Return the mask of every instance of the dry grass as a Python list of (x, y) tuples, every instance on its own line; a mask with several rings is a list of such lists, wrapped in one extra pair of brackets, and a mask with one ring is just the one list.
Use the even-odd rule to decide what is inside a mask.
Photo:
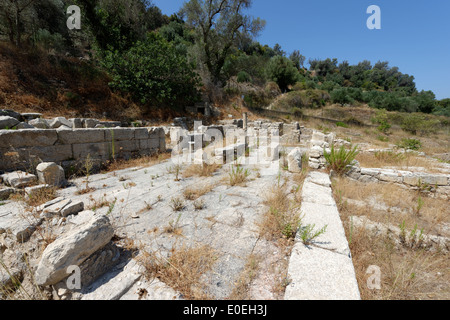
[(244, 168), (238, 165), (232, 165), (229, 173), (228, 174), (229, 179), (228, 182), (230, 186), (245, 186), (246, 181), (247, 183), (247, 178), (249, 177), (250, 173), (248, 169), (244, 169)]
[(413, 167), (417, 167), (424, 168), (425, 172), (436, 173), (442, 173), (439, 168), (435, 167), (436, 163), (425, 158), (417, 156), (411, 153), (401, 153), (393, 151), (382, 151), (374, 153), (361, 153), (355, 158), (360, 162), (361, 167), (368, 168), (373, 168), (394, 167), (403, 170), (407, 171)]
[(94, 199), (92, 195), (89, 198), (89, 204), (87, 205), (85, 210), (90, 210), (95, 211), (98, 209), (105, 207), (113, 208), (113, 207), (117, 201), (117, 199), (115, 199), (112, 201), (106, 199), (105, 197), (106, 195), (103, 196), (103, 197), (96, 199)]
[(161, 153), (154, 155), (130, 159), (129, 160), (121, 159), (113, 161), (110, 161), (106, 163), (104, 168), (103, 173), (121, 170), (131, 168), (138, 168), (149, 167), (162, 162), (171, 158), (171, 153), (165, 152), (166, 153)]
[(213, 175), (221, 166), (217, 164), (210, 164), (212, 165), (205, 164), (201, 165), (197, 164), (193, 164), (188, 167), (184, 170), (182, 174), (184, 178), (197, 177), (209, 177)]
[[(362, 207), (350, 204), (343, 200), (347, 198), (362, 201), (367, 201), (371, 198), (390, 207), (395, 207), (414, 212), (417, 207), (418, 195), (415, 191), (407, 190), (392, 184), (364, 184), (341, 178), (333, 182), (334, 193), (349, 242), (362, 299), (381, 299), (392, 300), (415, 299), (443, 299), (448, 300), (450, 296), (450, 278), (448, 254), (403, 246), (399, 247), (395, 245), (394, 240), (387, 235), (374, 236), (364, 228), (356, 228), (349, 221), (350, 216), (367, 216), (370, 220), (397, 226), (403, 222), (411, 230), (416, 224), (419, 229), (424, 228), (424, 234), (440, 233), (440, 225), (449, 222), (449, 209), (447, 201), (423, 197), (423, 204), (419, 215), (412, 213), (399, 213), (388, 210), (377, 210), (368, 205)], [(369, 274), (365, 274), (367, 270), (372, 265), (380, 267), (381, 273), (381, 290), (370, 290), (367, 285)]]
[[(259, 224), (259, 230), (260, 236), (270, 241), (289, 240), (294, 238), (298, 228), (300, 221), (298, 210), (300, 204), (297, 200), (292, 201), (289, 196), (290, 192), (287, 188), (286, 182), (282, 183), (279, 180), (278, 183), (272, 187), (270, 191), (265, 194), (265, 199), (264, 204), (270, 208), (263, 217), (262, 220)], [(301, 185), (296, 192), (300, 192)]]
[[(449, 289), (450, 277), (448, 255), (421, 250), (414, 250), (403, 248), (399, 249), (394, 246), (391, 239), (385, 236), (373, 237), (364, 229), (353, 230), (352, 239), (350, 246), (357, 279), (362, 299), (367, 300), (405, 300), (416, 299), (421, 300), (450, 299)], [(381, 271), (381, 290), (370, 290), (367, 285), (369, 275), (365, 273), (370, 266), (378, 266)], [(346, 222), (346, 233), (349, 234), (349, 226)]]
[(196, 200), (202, 196), (210, 192), (213, 188), (213, 186), (209, 184), (207, 184), (200, 187), (195, 187), (191, 186), (186, 188), (183, 193), (185, 199), (188, 200)]
[(184, 298), (190, 300), (204, 300), (209, 299), (207, 292), (206, 284), (203, 281), (202, 276), (211, 270), (216, 260), (216, 253), (212, 248), (206, 245), (195, 247), (189, 247), (184, 245), (179, 248), (173, 248), (170, 257), (166, 258), (161, 255), (157, 252), (150, 252), (144, 251), (140, 260), (146, 270), (145, 275), (148, 279), (157, 278), (175, 290), (183, 294)]
[(10, 195), (9, 199), (13, 201), (17, 201), (25, 203), (25, 205), (31, 209), (39, 206), (43, 204), (56, 198), (57, 194), (58, 187), (48, 187), (50, 188), (45, 188), (34, 191), (32, 194), (28, 195), (21, 193), (17, 193)]
[[(450, 223), (450, 208), (446, 200), (431, 198), (417, 191), (409, 190), (395, 184), (372, 183), (368, 184), (349, 180), (350, 179), (340, 178), (333, 181), (334, 190), (338, 203), (343, 211), (348, 208), (352, 211), (352, 215), (364, 215), (374, 221), (392, 224), (397, 226), (404, 222), (408, 226), (412, 227), (417, 224), (419, 229), (424, 228), (425, 234), (435, 234), (439, 235), (443, 232), (442, 223)], [(366, 207), (361, 207), (344, 202), (346, 198), (366, 202)], [(389, 208), (381, 210), (369, 209), (371, 202)]]
[(250, 291), (250, 286), (257, 276), (260, 269), (260, 264), (263, 259), (263, 257), (254, 254), (250, 254), (248, 258), (244, 268), (236, 282), (235, 286), (232, 291), (232, 292), (228, 298), (230, 300), (251, 300)]

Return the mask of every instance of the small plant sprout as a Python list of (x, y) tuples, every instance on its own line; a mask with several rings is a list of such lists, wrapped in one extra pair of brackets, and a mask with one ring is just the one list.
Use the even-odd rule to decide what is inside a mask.
[(176, 211), (181, 211), (185, 208), (185, 204), (183, 200), (183, 199), (175, 197), (171, 199), (170, 203), (170, 207), (171, 207), (173, 211), (178, 212)]
[(327, 228), (327, 224), (322, 228), (319, 230), (314, 231), (315, 225), (316, 224), (309, 224), (305, 226), (300, 226), (299, 230), (299, 234), (302, 241), (305, 245), (309, 245), (313, 244), (313, 241), (321, 235), (325, 233)]
[(86, 179), (85, 184), (86, 182), (85, 189), (88, 190), (89, 190), (89, 180), (90, 176), (93, 166), (93, 162), (91, 157), (90, 154), (88, 154), (85, 160), (83, 170), (86, 177)]
[(196, 211), (200, 211), (200, 210), (204, 209), (205, 205), (205, 201), (200, 199), (198, 199), (193, 202), (194, 208)]

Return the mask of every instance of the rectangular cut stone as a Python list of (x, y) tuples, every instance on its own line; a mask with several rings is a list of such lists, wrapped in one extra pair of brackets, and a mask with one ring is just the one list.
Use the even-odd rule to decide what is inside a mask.
[(162, 152), (166, 152), (166, 143), (165, 138), (160, 138), (159, 143), (159, 151)]
[(114, 140), (117, 141), (130, 140), (134, 139), (134, 132), (133, 128), (112, 128), (110, 129), (105, 129), (105, 141), (109, 142), (113, 140), (112, 139), (114, 136)]
[(0, 131), (0, 148), (7, 148), (14, 147), (12, 148), (32, 147), (47, 146), (51, 146), (55, 144), (57, 140), (57, 134), (56, 130), (36, 129), (25, 129), (23, 130), (6, 130)]
[(420, 177), (416, 175), (411, 174), (409, 175), (404, 175), (403, 178), (403, 183), (406, 184), (413, 186), (417, 186), (419, 185), (419, 181)]
[(155, 138), (153, 139), (165, 137), (165, 133), (163, 128), (155, 127), (151, 127), (153, 128), (148, 128), (149, 136), (150, 139)]
[(376, 169), (366, 168), (361, 168), (361, 174), (364, 175), (369, 175), (374, 177), (378, 175), (380, 172), (380, 171)]
[(29, 157), (34, 155), (40, 159), (45, 162), (59, 162), (67, 160), (73, 158), (72, 147), (71, 145), (54, 145), (56, 146), (39, 147), (20, 149), (19, 152), (24, 159), (28, 159)]
[(133, 129), (134, 133), (134, 139), (139, 140), (143, 139), (147, 139), (149, 138), (149, 134), (147, 129), (145, 128), (135, 128)]
[(397, 173), (385, 172), (382, 171), (380, 174), (379, 178), (381, 181), (390, 182), (395, 182), (399, 183), (402, 182), (402, 177), (400, 177)]
[(58, 132), (58, 139), (59, 143), (64, 144), (73, 144), (90, 143), (105, 142), (105, 130), (101, 129), (77, 129), (75, 130), (64, 130)]
[(116, 154), (121, 152), (122, 151), (129, 152), (133, 152), (138, 150), (138, 147), (139, 145), (136, 140), (132, 140), (128, 141), (115, 141), (115, 152)]
[(149, 140), (147, 139), (143, 140), (137, 140), (137, 142), (139, 146), (139, 150), (142, 150), (149, 149)]
[(91, 157), (95, 159), (107, 159), (111, 154), (111, 149), (109, 143), (103, 142), (105, 143), (97, 143), (75, 144), (73, 146), (73, 155), (76, 160), (86, 158), (89, 153)]
[(420, 177), (420, 181), (422, 184), (435, 185), (442, 186), (446, 186), (448, 183), (448, 177), (445, 175), (433, 175), (425, 174), (427, 175), (423, 175)]
[(160, 145), (160, 140), (158, 139), (150, 139), (146, 140), (148, 141), (148, 148), (153, 149), (159, 149)]

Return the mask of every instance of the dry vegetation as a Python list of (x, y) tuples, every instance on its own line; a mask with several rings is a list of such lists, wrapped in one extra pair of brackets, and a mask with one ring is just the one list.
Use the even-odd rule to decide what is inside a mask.
[(212, 191), (213, 187), (211, 184), (206, 184), (204, 185), (199, 187), (195, 187), (191, 186), (184, 189), (183, 194), (185, 199), (194, 201), (201, 197), (202, 196)]
[(52, 117), (56, 114), (67, 118), (80, 117), (87, 117), (105, 120), (131, 120), (147, 118), (168, 121), (174, 117), (182, 115), (179, 111), (170, 109), (154, 108), (150, 106), (143, 106), (135, 102), (129, 97), (124, 97), (112, 92), (108, 84), (111, 80), (109, 76), (95, 68), (88, 62), (76, 58), (59, 55), (51, 55), (36, 48), (19, 49), (9, 43), (4, 42), (0, 43), (0, 106), (20, 112), (40, 112), (46, 117)]
[(111, 172), (117, 171), (130, 168), (139, 168), (148, 167), (153, 165), (158, 164), (166, 160), (171, 158), (171, 152), (165, 152), (149, 156), (144, 156), (136, 158), (128, 159), (129, 160), (123, 159), (119, 159), (114, 161), (110, 161), (105, 164), (102, 173)]
[(183, 171), (182, 175), (184, 178), (197, 177), (209, 177), (213, 175), (221, 166), (217, 164), (210, 164), (212, 165), (205, 164), (201, 165), (197, 164), (192, 164)]
[[(398, 227), (401, 223), (405, 225), (408, 230), (412, 230), (416, 225), (418, 230), (423, 229), (424, 235), (432, 235), (449, 236), (448, 230), (450, 209), (447, 201), (427, 197), (415, 191), (405, 189), (393, 184), (364, 184), (340, 178), (333, 181), (333, 187), (336, 199), (349, 242), (361, 294), (363, 299), (382, 299), (391, 300), (414, 299), (439, 299), (448, 300), (450, 296), (450, 274), (448, 266), (448, 253), (440, 250), (432, 250), (404, 245), (400, 247), (392, 236), (382, 234), (377, 236), (373, 235), (364, 228), (356, 228), (350, 221), (350, 216), (365, 216), (374, 221)], [(381, 282), (381, 290), (369, 290), (366, 282), (369, 275), (365, 273), (370, 265), (380, 266), (382, 275)], [(366, 206), (356, 205), (348, 199), (362, 201)]]
[(157, 278), (161, 281), (182, 294), (185, 299), (192, 300), (202, 300), (210, 298), (207, 293), (207, 288), (203, 278), (206, 273), (211, 270), (217, 258), (215, 251), (210, 247), (205, 245), (201, 246), (191, 247), (184, 245), (179, 248), (173, 248), (168, 259), (157, 252), (152, 252), (144, 251), (140, 259), (146, 271), (145, 276), (149, 279)]
[(436, 166), (436, 162), (423, 157), (417, 156), (411, 153), (404, 153), (393, 151), (382, 151), (374, 153), (361, 153), (355, 158), (360, 162), (361, 167), (368, 168), (376, 168), (393, 167), (400, 170), (411, 171), (411, 170), (416, 171), (418, 167), (423, 171), (431, 173), (442, 173), (442, 169)]
[(300, 222), (299, 210), (300, 202), (298, 195), (301, 191), (302, 184), (290, 190), (289, 191), (286, 180), (282, 182), (280, 176), (277, 183), (264, 195), (265, 199), (265, 205), (269, 208), (259, 224), (259, 228), (260, 236), (270, 241), (279, 242), (285, 245), (287, 239), (288, 247), (295, 236)]

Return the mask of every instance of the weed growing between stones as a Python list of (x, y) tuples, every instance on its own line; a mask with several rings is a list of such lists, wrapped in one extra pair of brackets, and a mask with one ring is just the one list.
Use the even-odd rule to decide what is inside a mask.
[(260, 230), (260, 235), (268, 240), (277, 241), (281, 239), (286, 239), (290, 240), (294, 239), (300, 220), (298, 212), (299, 205), (296, 201), (292, 201), (289, 196), (292, 193), (288, 191), (286, 181), (281, 182), (281, 177), (279, 177), (277, 182), (265, 196), (265, 203), (269, 208), (262, 221), (259, 226)]
[(304, 226), (300, 225), (299, 228), (299, 236), (303, 243), (308, 246), (309, 245), (313, 244), (315, 239), (326, 232), (327, 226), (327, 225), (318, 230), (314, 230), (315, 226), (315, 224), (311, 225), (309, 224)]
[(343, 175), (346, 171), (348, 167), (355, 159), (359, 152), (357, 149), (357, 146), (351, 147), (348, 151), (343, 145), (337, 151), (334, 146), (335, 145), (331, 145), (329, 153), (324, 150), (324, 155), (326, 162), (327, 160), (327, 165), (328, 169), (332, 170), (339, 175)]

